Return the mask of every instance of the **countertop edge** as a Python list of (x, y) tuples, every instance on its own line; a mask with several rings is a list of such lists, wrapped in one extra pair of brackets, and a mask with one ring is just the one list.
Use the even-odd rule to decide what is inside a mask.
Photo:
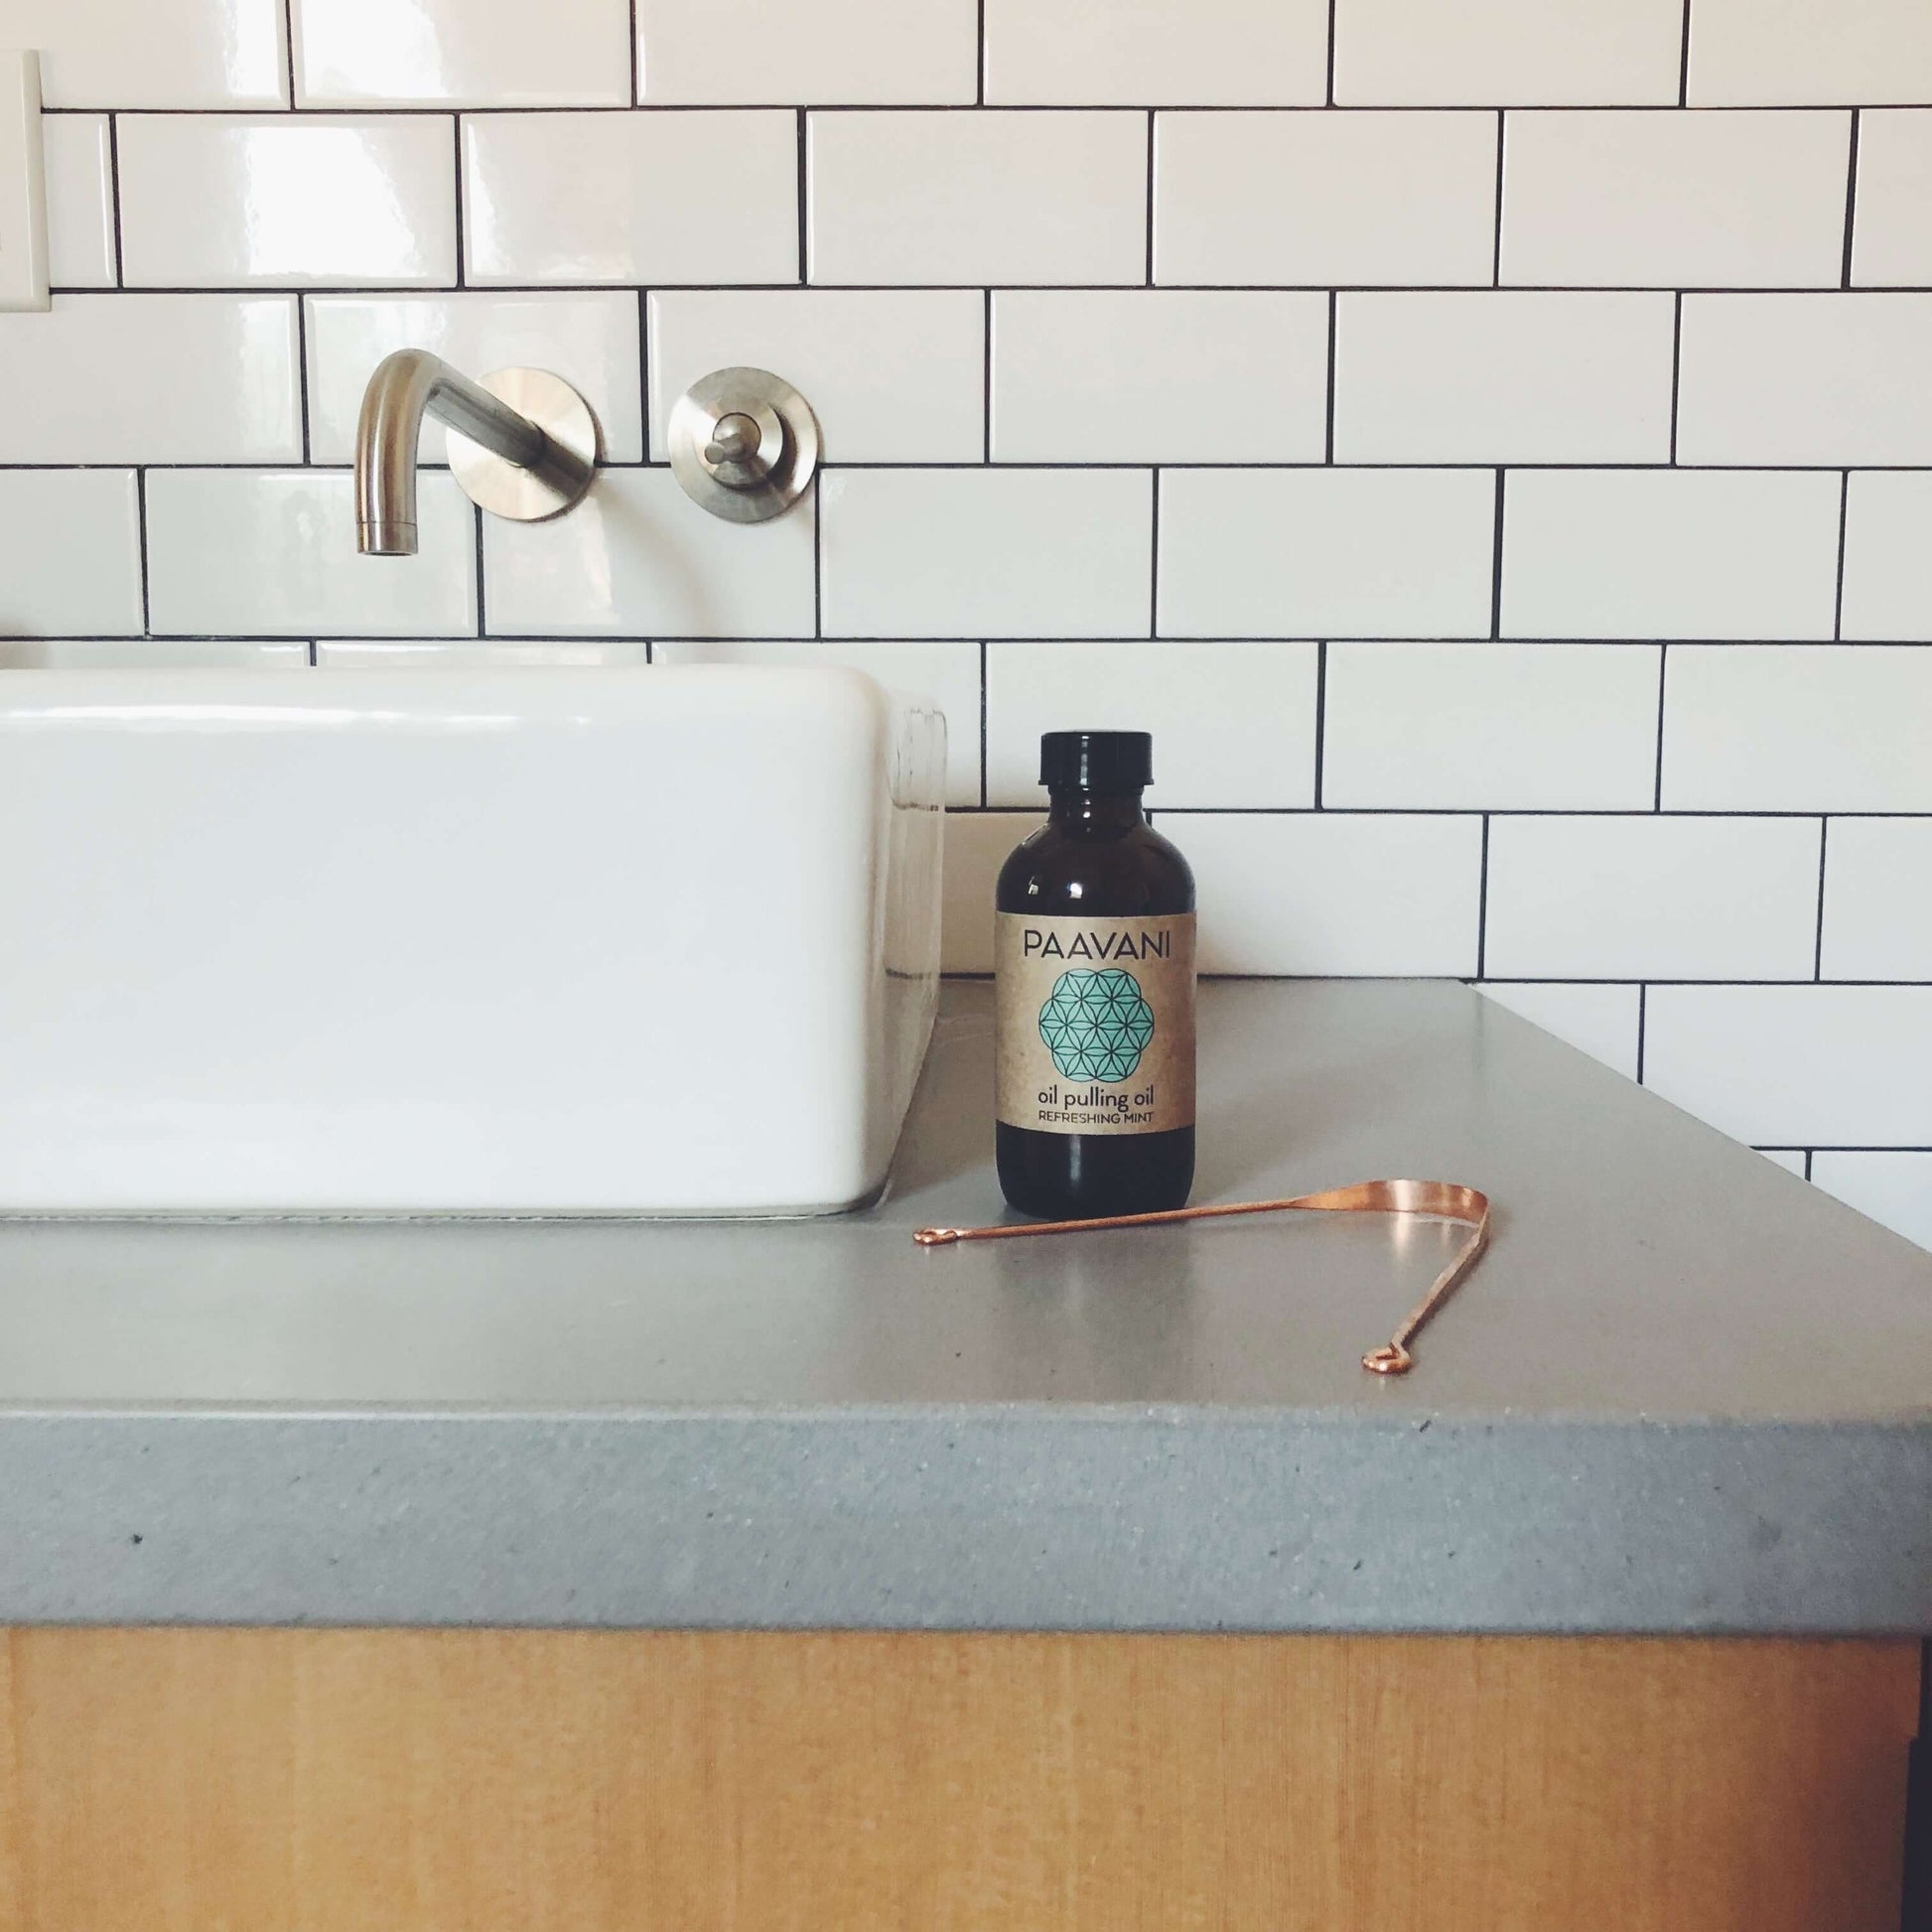
[(1368, 1425), (1263, 1410), (1184, 1429), (1166, 1411), (1120, 1411), (1098, 1430), (1089, 1410), (1024, 1404), (995, 1411), (584, 1414), (0, 1413), (0, 1622), (463, 1626), (1863, 1635), (1932, 1633), (1932, 1417), (1890, 1424), (1402, 1419)]

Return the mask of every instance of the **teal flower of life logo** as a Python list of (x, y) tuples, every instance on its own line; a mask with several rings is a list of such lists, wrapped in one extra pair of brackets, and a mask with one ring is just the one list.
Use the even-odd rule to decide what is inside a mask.
[(1073, 969), (1060, 974), (1038, 1016), (1039, 1035), (1064, 1078), (1118, 1082), (1132, 1077), (1155, 1031), (1155, 1016), (1133, 974), (1117, 967), (1100, 970)]

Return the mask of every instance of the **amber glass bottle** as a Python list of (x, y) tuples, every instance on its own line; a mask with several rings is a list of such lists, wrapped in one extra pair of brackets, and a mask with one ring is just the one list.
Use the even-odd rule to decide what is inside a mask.
[(1053, 732), (1041, 740), (1041, 781), (1049, 791), (1049, 822), (1011, 853), (999, 877), (996, 901), (997, 1160), (1007, 1200), (1025, 1213), (1047, 1218), (1086, 1218), (1181, 1206), (1191, 1189), (1194, 1162), (1194, 881), (1180, 853), (1147, 823), (1141, 792), (1152, 780), (1151, 737), (1130, 732)]

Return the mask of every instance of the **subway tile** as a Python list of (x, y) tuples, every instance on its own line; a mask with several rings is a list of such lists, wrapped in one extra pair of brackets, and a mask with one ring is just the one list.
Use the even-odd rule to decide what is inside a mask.
[(990, 285), (1141, 283), (1146, 267), (1148, 117), (1138, 113), (978, 110), (951, 114), (816, 112), (809, 116), (809, 276), (812, 283)]
[(138, 494), (135, 475), (128, 470), (0, 471), (0, 636), (62, 635), (91, 637), (137, 634), (143, 629)]
[(1156, 778), (1150, 803), (1161, 813), (1187, 808), (1288, 808), (1313, 805), (1317, 646), (1308, 642), (1212, 641), (1060, 641), (993, 642), (987, 646), (986, 713), (987, 796), (992, 805), (1032, 806), (1039, 803), (1039, 738), (1043, 732), (1066, 729), (1153, 730)]
[(1637, 1075), (1640, 989), (1635, 985), (1573, 983), (1482, 983), (1476, 989), (1484, 996), (1630, 1079)]
[[(606, 462), (630, 463), (642, 460), (638, 304), (631, 293), (478, 293), (402, 297), (317, 296), (307, 298), (308, 378), (312, 460), (325, 465), (352, 462), (361, 397), (371, 372), (387, 354), (406, 345), (429, 349), (474, 378), (509, 366), (553, 369), (582, 393), (598, 420)], [(425, 462), (444, 461), (443, 430), (426, 423), (422, 447)]]
[(1932, 1248), (1932, 1154), (1917, 1151), (1854, 1152), (1823, 1150), (1813, 1156), (1812, 1178), (1820, 1188), (1871, 1219), (1925, 1248)]
[(545, 0), (539, 9), (522, 0), (410, 0), (403, 18), (395, 0), (291, 0), (297, 107), (447, 105), (502, 107), (628, 106), (631, 102), (629, 21), (627, 0)]
[(1508, 637), (1825, 638), (1832, 632), (1836, 590), (1840, 480), (1824, 474), (1581, 471), (1513, 471), (1505, 485), (1501, 628)]
[(1181, 113), (1156, 116), (1154, 281), (1165, 285), (1489, 285), (1494, 256), (1497, 125), (1491, 113)]
[(1160, 477), (1159, 632), (1165, 636), (1226, 637), (1285, 636), (1340, 637), (1486, 636), (1490, 630), (1495, 482), (1487, 470), (1311, 469), (1273, 471), (1173, 470)]
[(1861, 114), (1851, 281), (1856, 286), (1932, 286), (1932, 109), (1869, 109)]
[(50, 284), (57, 289), (112, 288), (116, 281), (116, 248), (108, 116), (101, 114), (61, 114), (42, 117)]
[(255, 637), (326, 632), (380, 635), (473, 634), (477, 628), (475, 510), (448, 476), (424, 475), (419, 483), (420, 553), (410, 558), (364, 558), (355, 552), (352, 478), (346, 472), (175, 469), (149, 472), (146, 488), (151, 628), (158, 632)]
[(465, 115), (462, 125), (466, 270), (472, 284), (765, 283), (798, 280), (797, 120), (789, 110)]
[(640, 640), (551, 641), (481, 639), (318, 639), (315, 648), (320, 669), (478, 669), (524, 668), (551, 669), (644, 667), (650, 662), (650, 644)]
[(1660, 647), (1632, 643), (1330, 643), (1326, 662), (1322, 803), (1327, 806), (1430, 809), (1607, 810), (1648, 808), (1654, 799)]
[(1848, 640), (1914, 641), (1932, 639), (1932, 475), (1890, 471), (1853, 474), (1848, 481), (1841, 634)]
[(1320, 462), (1326, 445), (1328, 301), (1320, 292), (1144, 290), (1000, 291), (993, 297), (992, 383), (992, 454), (995, 461), (1147, 462), (1153, 463)]
[(1519, 111), (1506, 116), (1500, 277), (1504, 284), (1603, 287), (1837, 287), (1841, 278), (1851, 116), (1844, 112)]
[(821, 478), (823, 628), (830, 635), (904, 637), (1129, 636), (1148, 630), (1152, 561), (1151, 479), (1146, 471), (998, 471), (958, 470), (836, 471)]
[(1932, 981), (1932, 819), (1840, 817), (1829, 821), (1827, 832), (1821, 973), (1828, 980)]
[(978, 82), (978, 22), (976, 0), (816, 0), (808, 7), (791, 0), (637, 0), (639, 99), (651, 104), (962, 104), (974, 101)]
[(649, 413), (653, 461), (665, 459), (667, 421), (675, 401), (697, 378), (717, 368), (739, 365), (771, 368), (806, 397), (819, 421), (824, 457), (833, 462), (978, 462), (984, 443), (984, 297), (979, 290), (750, 290), (653, 292), (648, 298)]
[(1202, 972), (1268, 975), (1461, 976), (1476, 969), (1481, 824), (1474, 816), (1318, 813), (1163, 813), (1159, 822), (1190, 860), (1202, 903), (1215, 909), (1200, 933)]
[(1652, 986), (1646, 1000), (1645, 1084), (1664, 1097), (1738, 1139), (1759, 1145), (1932, 1146), (1932, 986), (1875, 987), (1805, 986)]
[(946, 973), (990, 975), (993, 970), (994, 911), (995, 888), (999, 872), (1011, 850), (1045, 821), (1042, 812), (954, 812), (947, 815), (944, 837), (941, 970)]
[(687, 497), (667, 468), (605, 471), (568, 516), (534, 524), (484, 517), (483, 539), (486, 628), (509, 635), (800, 636), (813, 630), (813, 499), (810, 491), (782, 517), (757, 524), (732, 523), (710, 515)]
[(178, 640), (139, 637), (117, 640), (75, 639), (0, 641), (0, 672), (18, 669), (91, 670), (224, 669), (308, 670), (310, 659), (307, 641)]
[(1694, 295), (1683, 298), (1677, 453), (1682, 464), (1806, 465), (1911, 464), (1932, 462), (1932, 385), (1925, 380), (1926, 345), (1932, 338), (1932, 295), (1831, 293), (1767, 295)]
[(1623, 816), (1494, 817), (1491, 822), (1487, 879), (1485, 969), (1506, 978), (1560, 978), (1743, 980), (1810, 978), (1815, 958), (1820, 828), (1815, 820), (1741, 817), (1698, 818), (1644, 814)]
[(863, 671), (888, 689), (936, 701), (946, 718), (948, 745), (947, 804), (977, 806), (981, 795), (981, 692), (980, 647), (976, 642), (952, 640), (805, 641), (752, 642), (734, 640), (664, 642), (654, 645), (655, 660), (664, 664), (775, 664), (837, 666)]
[(1674, 351), (1675, 298), (1665, 293), (1347, 292), (1337, 297), (1334, 377), (1334, 461), (1341, 463), (1662, 463), (1669, 459)]
[(53, 108), (120, 108), (207, 109), (286, 106), (284, 15), (281, 0), (0, 0), (0, 46), (39, 49), (43, 101)]
[(452, 123), (441, 116), (348, 117), (125, 115), (118, 132), (123, 267), (127, 285), (165, 288), (364, 285), (448, 285), (456, 280), (456, 224)]
[(1670, 650), (1665, 679), (1662, 798), (1665, 809), (1846, 812), (1932, 812), (1932, 647), (1875, 649), (1841, 645), (1787, 647), (1740, 645)]
[(1687, 97), (1690, 107), (1764, 104), (1859, 104), (1932, 101), (1932, 12), (1918, 0), (1694, 0), (1690, 20)]
[(1345, 105), (1670, 103), (1678, 99), (1682, 0), (1460, 0), (1450, 7), (1437, 0), (1338, 0), (1335, 10), (1334, 100)]
[(992, 103), (1050, 105), (1319, 105), (1327, 97), (1327, 0), (1150, 0), (1097, 14), (1091, 0), (985, 0), (986, 99)]
[(0, 463), (268, 463), (302, 460), (296, 311), (294, 296), (147, 295), (108, 293), (55, 297), (49, 312), (0, 315)]

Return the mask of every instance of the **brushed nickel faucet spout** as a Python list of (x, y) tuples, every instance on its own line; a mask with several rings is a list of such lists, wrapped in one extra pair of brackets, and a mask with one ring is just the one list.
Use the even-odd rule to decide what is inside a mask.
[(597, 451), (597, 427), (581, 397), (559, 378), (539, 370), (507, 369), (474, 382), (426, 349), (406, 348), (387, 355), (370, 376), (358, 420), (355, 474), (357, 548), (364, 555), (409, 556), (418, 549), (417, 490), (418, 445), (425, 413), (451, 427), (450, 463), (460, 484), (482, 507), (523, 521), (557, 514), (578, 500), (591, 483)]

